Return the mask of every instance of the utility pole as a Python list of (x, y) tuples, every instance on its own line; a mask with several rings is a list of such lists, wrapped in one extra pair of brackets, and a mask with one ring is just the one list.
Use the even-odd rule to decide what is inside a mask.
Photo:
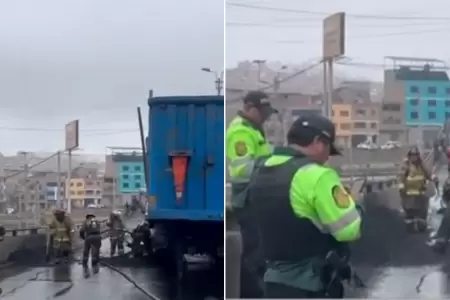
[(424, 116), (423, 118), (422, 100), (422, 96), (423, 95), (419, 94), (418, 101), (418, 108), (419, 106), (418, 115), (419, 122), (418, 126), (419, 136), (418, 145), (420, 153), (423, 153), (423, 149), (422, 145), (424, 136), (423, 133), (424, 129), (423, 126)]
[[(68, 151), (68, 166), (67, 181), (66, 188), (67, 194), (66, 192), (67, 198), (67, 211), (70, 215), (72, 207), (71, 202), (71, 190), (70, 190), (72, 175), (72, 151), (70, 148)], [(67, 186), (68, 184), (68, 188)]]
[(261, 77), (262, 67), (266, 62), (266, 60), (253, 60), (252, 63), (256, 64), (258, 67), (258, 72), (257, 81), (258, 79), (257, 83), (259, 89), (261, 86)]
[(333, 117), (330, 115), (328, 115), (328, 104), (329, 106), (328, 99), (328, 83), (327, 64), (325, 60), (323, 62), (323, 97), (322, 102), (323, 100), (322, 107), (323, 111), (322, 112), (324, 116), (331, 119)]
[[(218, 96), (222, 95), (223, 85), (223, 81), (224, 71), (221, 72), (220, 75), (215, 71), (210, 68), (201, 68), (201, 71), (209, 73), (212, 73), (215, 77), (215, 81), (214, 81), (217, 93)], [(152, 98), (153, 92), (151, 89), (151, 94), (149, 98)]]
[(57, 182), (56, 201), (56, 207), (57, 209), (61, 209), (62, 208), (61, 203), (61, 193), (62, 189), (61, 170), (61, 153), (62, 152), (58, 151), (57, 156)]
[(22, 188), (23, 188), (23, 202), (20, 196), (19, 199), (19, 215), (21, 220), (20, 221), (20, 228), (22, 228), (23, 224), (23, 212), (24, 210), (26, 215), (29, 204), (30, 200), (29, 181), (29, 173), (28, 156), (29, 152), (22, 151), (18, 154), (21, 154), (23, 158), (24, 162), (23, 167), (24, 180)]
[(222, 95), (223, 83), (223, 78), (222, 80), (223, 73), (222, 71), (222, 76), (216, 78), (215, 82), (216, 86), (217, 94), (218, 96)]

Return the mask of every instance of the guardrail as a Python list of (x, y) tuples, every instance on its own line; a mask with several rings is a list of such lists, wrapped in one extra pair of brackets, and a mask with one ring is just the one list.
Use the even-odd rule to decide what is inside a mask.
[[(48, 232), (48, 226), (35, 226), (24, 228), (12, 228), (10, 229), (0, 225), (0, 241), (4, 239), (6, 237), (14, 237), (30, 235), (45, 234)], [(75, 231), (79, 231), (84, 223), (75, 223), (73, 228)], [(108, 220), (106, 219), (104, 220), (100, 220), (100, 225), (105, 226)]]

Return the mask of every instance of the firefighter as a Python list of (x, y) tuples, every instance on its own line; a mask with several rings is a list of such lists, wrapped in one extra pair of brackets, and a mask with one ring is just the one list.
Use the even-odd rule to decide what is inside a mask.
[(409, 231), (416, 231), (423, 232), (427, 230), (427, 219), (428, 215), (429, 199), (426, 194), (427, 190), (427, 183), (433, 180), (431, 174), (424, 165), (417, 147), (414, 147), (409, 150), (403, 163), (399, 181), (399, 190), (402, 201), (402, 207), (405, 214), (405, 223)]
[(107, 223), (107, 227), (109, 228), (110, 246), (110, 255), (113, 256), (115, 255), (117, 249), (120, 256), (124, 253), (124, 230), (125, 228), (122, 220), (120, 211), (113, 211), (110, 215), (109, 221)]
[(98, 266), (100, 253), (101, 243), (101, 232), (100, 223), (96, 220), (96, 216), (93, 214), (87, 214), (83, 225), (79, 232), (80, 238), (84, 240), (82, 263), (85, 268), (88, 265), (89, 255), (91, 255), (91, 265), (94, 267)]
[(260, 232), (264, 257), (267, 263), (267, 269), (264, 275), (266, 298), (283, 298), (287, 299), (310, 298), (344, 298), (343, 280), (350, 280), (352, 271), (348, 263), (350, 252), (349, 242), (359, 239), (361, 232), (361, 221), (362, 209), (355, 202), (342, 183), (337, 172), (333, 169), (325, 165), (330, 155), (340, 155), (334, 144), (335, 130), (333, 123), (327, 118), (317, 115), (299, 117), (288, 131), (287, 139), (289, 146), (276, 148), (273, 155), (258, 162), (249, 185), (249, 199), (252, 211), (255, 216)]
[(272, 148), (265, 136), (263, 126), (272, 114), (277, 112), (268, 101), (268, 95), (259, 91), (251, 91), (243, 99), (244, 107), (231, 122), (226, 133), (226, 154), (229, 161), (229, 165), (228, 170), (231, 183), (231, 198), (229, 208), (232, 209), (239, 225), (243, 243), (243, 251), (241, 263), (241, 298), (255, 298), (262, 297), (263, 293), (262, 286), (262, 275), (264, 271), (264, 263), (260, 256), (258, 247), (259, 243), (258, 233), (253, 221), (248, 214), (247, 199), (247, 188), (256, 158), (268, 156), (272, 153)]
[(65, 210), (56, 209), (54, 213), (54, 217), (49, 225), (50, 233), (49, 237), (51, 241), (47, 244), (53, 245), (53, 253), (54, 253), (58, 263), (62, 261), (67, 262), (71, 253), (72, 247), (72, 238), (73, 226), (72, 222), (69, 217), (65, 215)]

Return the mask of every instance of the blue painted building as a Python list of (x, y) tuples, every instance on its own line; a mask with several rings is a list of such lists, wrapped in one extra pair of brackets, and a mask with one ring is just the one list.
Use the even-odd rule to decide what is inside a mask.
[(450, 81), (423, 80), (423, 81), (409, 80), (404, 82), (405, 108), (405, 120), (407, 125), (443, 125), (446, 119), (450, 119)]
[(121, 193), (127, 194), (132, 193), (138, 193), (144, 189), (146, 185), (145, 182), (145, 177), (144, 164), (142, 160), (142, 155), (115, 155), (114, 158), (117, 168), (117, 190)]

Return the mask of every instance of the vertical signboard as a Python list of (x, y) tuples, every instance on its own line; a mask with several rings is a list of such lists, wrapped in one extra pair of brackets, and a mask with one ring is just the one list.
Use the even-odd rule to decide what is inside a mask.
[(340, 12), (329, 16), (323, 20), (323, 59), (330, 59), (342, 56), (345, 52), (345, 12)]
[(79, 144), (79, 120), (74, 120), (65, 125), (65, 150), (70, 151), (78, 148)]

